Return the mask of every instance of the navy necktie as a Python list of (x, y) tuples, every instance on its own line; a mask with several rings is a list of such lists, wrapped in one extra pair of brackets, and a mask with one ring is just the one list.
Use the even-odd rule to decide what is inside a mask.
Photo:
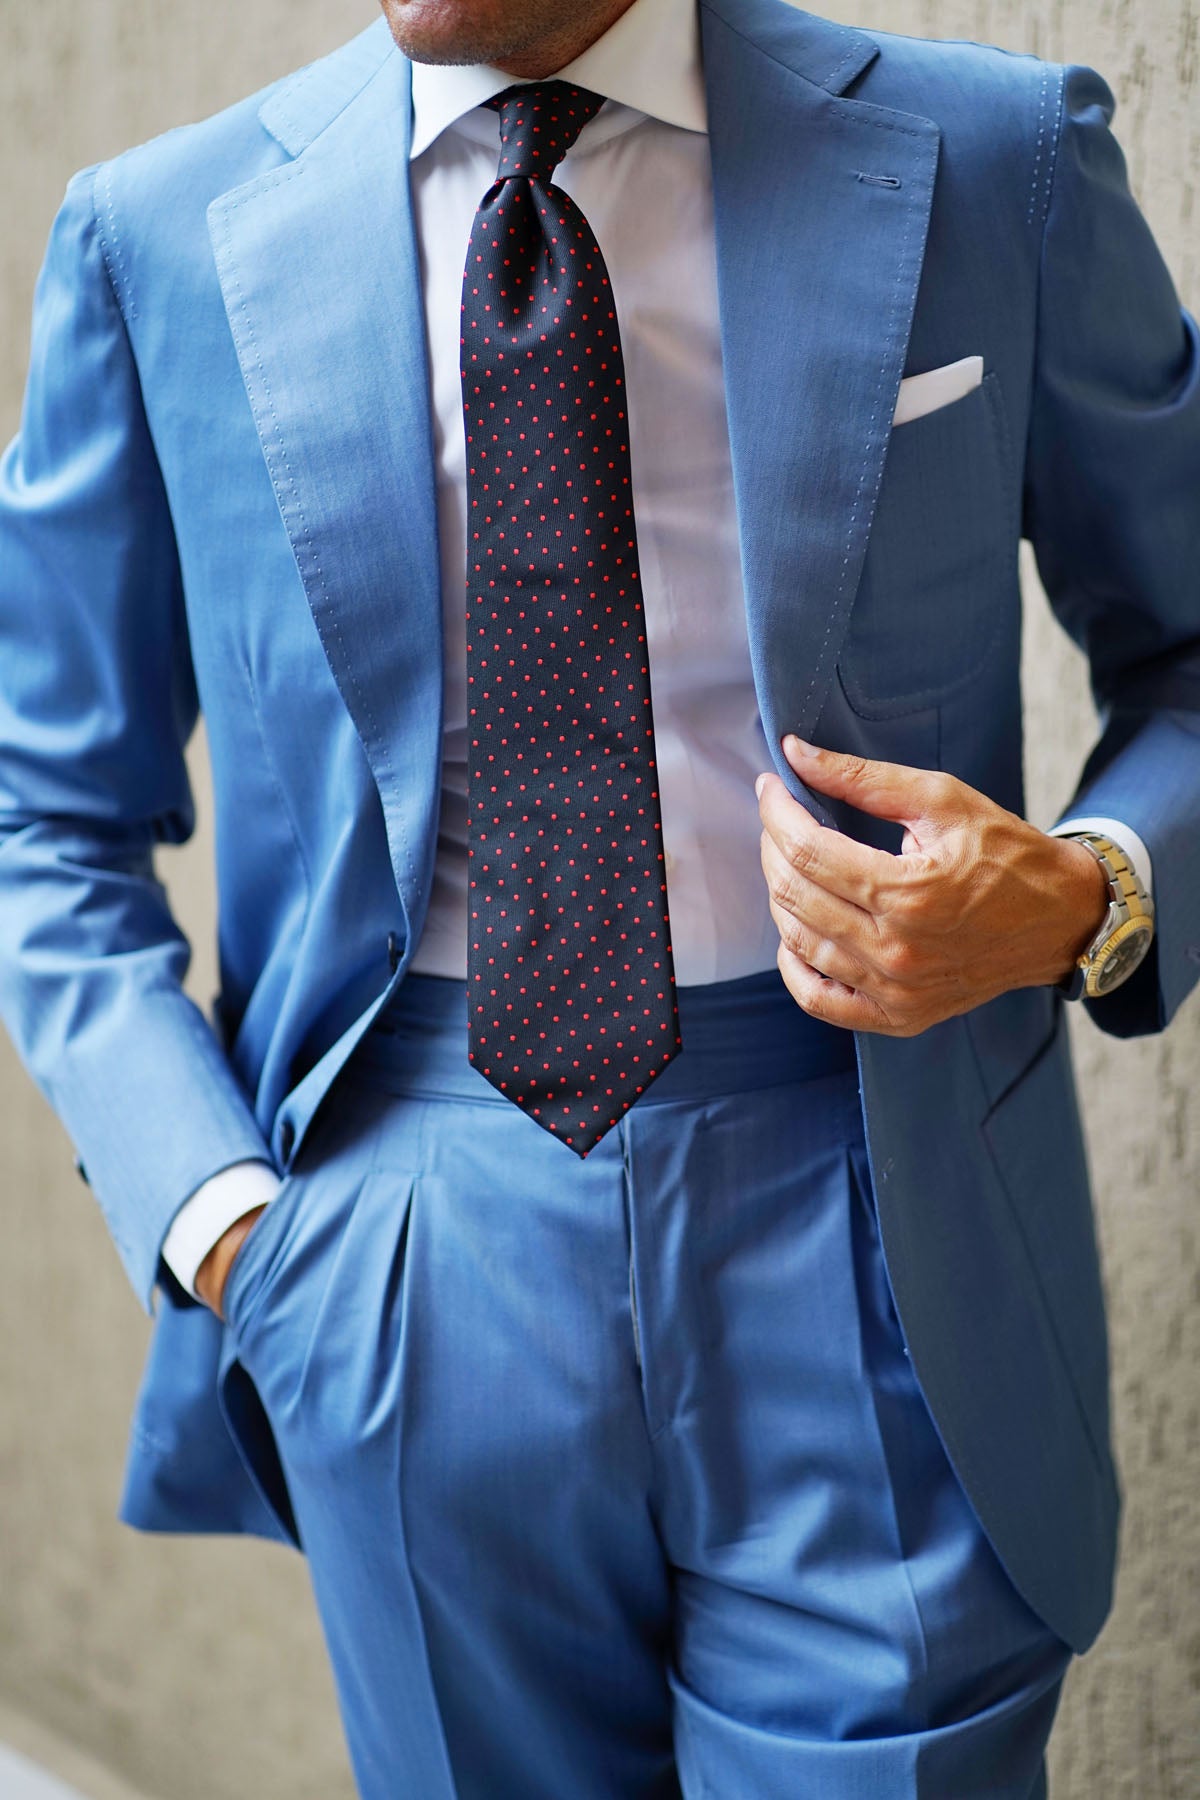
[(490, 102), (500, 114), (502, 147), (497, 179), (480, 204), (472, 227), (463, 286), (462, 375), (467, 448), (468, 914), (468, 1007), (471, 1062), (495, 1087), (583, 1157), (681, 1047), (669, 933), (646, 633), (632, 498), (624, 367), (609, 276), (588, 221), (550, 176), (604, 98), (564, 81), (513, 87)]

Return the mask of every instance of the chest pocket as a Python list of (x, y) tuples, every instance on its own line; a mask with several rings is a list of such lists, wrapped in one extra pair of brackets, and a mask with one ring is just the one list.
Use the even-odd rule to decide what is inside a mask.
[(997, 376), (990, 374), (964, 398), (893, 429), (862, 577), (838, 666), (849, 703), (865, 718), (881, 718), (933, 705), (982, 671), (1018, 605), (1019, 512), (1003, 400)]

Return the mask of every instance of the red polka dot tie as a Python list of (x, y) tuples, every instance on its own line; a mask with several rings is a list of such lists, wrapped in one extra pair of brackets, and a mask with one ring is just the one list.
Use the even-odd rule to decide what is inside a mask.
[(680, 1048), (669, 930), (646, 636), (633, 508), (623, 361), (609, 276), (588, 221), (549, 177), (604, 98), (561, 81), (511, 88), (491, 102), (500, 115), (502, 147), (498, 172), (473, 221), (463, 288), (462, 374), (468, 465), (467, 636), (469, 811), (468, 1000), (471, 1062), (495, 1087), (583, 1157)]

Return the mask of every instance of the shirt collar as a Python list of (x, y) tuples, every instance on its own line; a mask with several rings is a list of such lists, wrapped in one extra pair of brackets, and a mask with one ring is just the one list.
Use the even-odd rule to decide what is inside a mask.
[[(690, 131), (706, 132), (707, 123), (696, 0), (636, 0), (604, 35), (556, 74), (555, 79), (570, 80), (640, 113)], [(440, 134), (497, 93), (514, 84), (514, 78), (489, 65), (451, 66), (414, 63), (412, 70), (413, 131), (411, 157), (417, 158)], [(597, 120), (584, 128), (584, 137), (591, 133)]]

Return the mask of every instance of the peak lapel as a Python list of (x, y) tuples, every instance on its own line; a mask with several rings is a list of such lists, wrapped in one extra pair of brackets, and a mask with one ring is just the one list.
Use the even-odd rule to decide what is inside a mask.
[(218, 199), (209, 209), (210, 233), (234, 342), (283, 522), (326, 657), (366, 752), (383, 804), (394, 873), (410, 922), (424, 907), (425, 842), (436, 821), (421, 814), (436, 806), (442, 681), (440, 589), (423, 306), (409, 190), (410, 69), (394, 52), (383, 56), (361, 90), (306, 145), (298, 94), (286, 116), (297, 158)]
[(721, 326), (733, 468), (751, 650), (762, 716), (781, 773), (796, 787), (777, 747), (784, 732), (811, 732), (825, 699), (861, 572), (916, 302), (940, 138), (934, 122), (841, 97), (844, 89), (878, 54), (870, 41), (770, 0), (703, 0), (702, 28), (712, 156)]

